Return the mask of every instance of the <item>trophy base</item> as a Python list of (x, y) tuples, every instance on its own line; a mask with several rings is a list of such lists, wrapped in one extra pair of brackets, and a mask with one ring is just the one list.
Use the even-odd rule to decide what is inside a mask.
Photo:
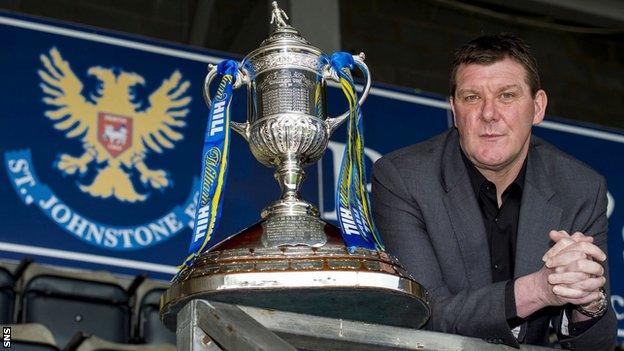
[(262, 243), (263, 221), (222, 242), (198, 257), (190, 268), (180, 274), (161, 298), (161, 318), (168, 329), (175, 330), (178, 311), (192, 299), (201, 299), (333, 318), (337, 318), (410, 328), (419, 328), (426, 322), (430, 313), (425, 289), (411, 278), (396, 259), (383, 252), (363, 249), (358, 249), (350, 253), (344, 245), (338, 228), (318, 219), (325, 224), (322, 229), (328, 240), (322, 247), (296, 246), (264, 247)]

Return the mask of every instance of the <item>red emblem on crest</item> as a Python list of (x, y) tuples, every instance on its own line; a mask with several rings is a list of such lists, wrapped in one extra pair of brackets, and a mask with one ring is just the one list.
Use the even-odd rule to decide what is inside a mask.
[(116, 157), (132, 146), (132, 119), (128, 117), (113, 114), (105, 112), (98, 112), (98, 140), (113, 157)]

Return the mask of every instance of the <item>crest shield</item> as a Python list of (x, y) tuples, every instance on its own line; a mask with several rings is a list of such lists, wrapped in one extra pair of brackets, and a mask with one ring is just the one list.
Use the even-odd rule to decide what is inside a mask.
[(112, 157), (116, 157), (132, 146), (132, 119), (129, 117), (118, 115), (106, 112), (98, 112), (97, 139), (111, 155)]

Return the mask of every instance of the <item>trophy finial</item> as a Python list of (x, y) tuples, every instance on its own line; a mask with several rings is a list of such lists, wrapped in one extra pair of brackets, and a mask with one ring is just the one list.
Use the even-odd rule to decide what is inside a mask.
[(271, 24), (275, 23), (277, 28), (288, 27), (289, 27), (288, 23), (285, 21), (290, 19), (289, 18), (284, 10), (281, 9), (278, 5), (277, 1), (273, 1), (272, 4), (273, 9), (270, 24)]

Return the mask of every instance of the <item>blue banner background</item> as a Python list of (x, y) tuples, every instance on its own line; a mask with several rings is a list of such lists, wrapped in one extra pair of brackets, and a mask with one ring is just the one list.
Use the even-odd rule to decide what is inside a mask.
[[(116, 34), (97, 32), (90, 29), (0, 12), (0, 36), (4, 45), (0, 57), (0, 72), (3, 79), (0, 88), (0, 142), (3, 168), (0, 173), (0, 257), (14, 259), (30, 256), (40, 262), (133, 274), (144, 272), (160, 278), (170, 277), (185, 255), (192, 234), (188, 224), (193, 214), (186, 218), (177, 211), (181, 228), (164, 240), (130, 250), (114, 250), (92, 244), (71, 234), (45, 214), (35, 202), (27, 206), (24, 199), (32, 189), (15, 187), (15, 182), (24, 172), (10, 172), (8, 151), (30, 150), (34, 169), (41, 185), (47, 186), (72, 212), (111, 227), (136, 227), (156, 220), (170, 213), (177, 206), (187, 205), (192, 196), (193, 184), (200, 171), (200, 158), (208, 109), (204, 104), (201, 92), (207, 62), (215, 63), (231, 56)], [(90, 67), (99, 66), (137, 73), (145, 79), (145, 85), (137, 88), (137, 97), (144, 100), (177, 70), (191, 85), (185, 94), (192, 97), (185, 127), (177, 129), (184, 137), (171, 148), (160, 153), (149, 151), (144, 161), (149, 168), (166, 170), (174, 184), (160, 191), (143, 186), (135, 169), (127, 170), (137, 191), (150, 195), (146, 201), (131, 203), (93, 197), (79, 189), (77, 185), (90, 183), (96, 174), (97, 165), (92, 164), (84, 176), (62, 174), (53, 164), (61, 152), (77, 157), (85, 152), (79, 139), (67, 139), (43, 113), (52, 107), (44, 102), (37, 70), (44, 68), (39, 56), (57, 48), (84, 86), (82, 95), (95, 91), (96, 79), (86, 73)], [(536, 134), (587, 163), (607, 178), (610, 197), (609, 261), (613, 296), (612, 301), (620, 322), (619, 336), (624, 339), (624, 212), (619, 204), (624, 200), (624, 132), (549, 118), (534, 130)], [(364, 106), (367, 168), (382, 154), (425, 139), (450, 127), (449, 112), (444, 98), (375, 84)], [(230, 168), (224, 203), (222, 221), (216, 234), (222, 239), (258, 221), (261, 208), (277, 198), (279, 190), (270, 170), (256, 162), (242, 138), (232, 133)], [(319, 165), (308, 168), (303, 190), (303, 197), (318, 205), (325, 218), (335, 220), (334, 197), (339, 163), (347, 132), (343, 126), (334, 135), (327, 151)], [(338, 87), (330, 87), (327, 92), (330, 113), (336, 115), (348, 108)], [(245, 90), (237, 89), (232, 105), (232, 120), (245, 120)]]

